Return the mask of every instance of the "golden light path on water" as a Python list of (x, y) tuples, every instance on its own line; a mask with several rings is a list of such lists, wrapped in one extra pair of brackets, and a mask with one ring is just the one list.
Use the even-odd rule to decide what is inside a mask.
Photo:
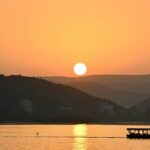
[(74, 143), (74, 150), (86, 150), (87, 148), (87, 139), (85, 138), (83, 138), (87, 136), (87, 126), (83, 124), (79, 125), (75, 125), (73, 129), (73, 134), (75, 138)]

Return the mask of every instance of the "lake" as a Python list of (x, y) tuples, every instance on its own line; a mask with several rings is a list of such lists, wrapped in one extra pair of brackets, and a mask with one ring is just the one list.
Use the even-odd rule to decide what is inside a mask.
[(148, 126), (123, 125), (90, 125), (80, 124), (78, 125), (0, 125), (0, 150), (149, 150), (150, 148), (150, 139), (126, 139), (126, 132), (127, 134), (126, 128), (131, 127), (150, 127)]

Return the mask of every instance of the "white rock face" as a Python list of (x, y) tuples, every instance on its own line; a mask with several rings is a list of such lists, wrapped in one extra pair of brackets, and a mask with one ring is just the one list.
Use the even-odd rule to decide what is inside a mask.
[(21, 101), (21, 105), (25, 111), (27, 111), (29, 113), (33, 113), (32, 101), (29, 99), (22, 99)]

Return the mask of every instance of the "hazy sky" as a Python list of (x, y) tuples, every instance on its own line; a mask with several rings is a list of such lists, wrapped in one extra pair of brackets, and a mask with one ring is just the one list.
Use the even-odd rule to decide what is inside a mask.
[(87, 64), (88, 68), (88, 74), (141, 74), (150, 73), (150, 0), (0, 0), (0, 73), (9, 74), (38, 75), (63, 75), (70, 76), (74, 75), (72, 69), (73, 65), (77, 62), (83, 62)]

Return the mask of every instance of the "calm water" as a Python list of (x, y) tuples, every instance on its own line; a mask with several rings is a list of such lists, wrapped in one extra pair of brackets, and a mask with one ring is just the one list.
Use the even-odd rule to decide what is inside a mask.
[[(129, 127), (137, 127), (137, 126), (115, 125), (0, 125), (0, 150), (149, 150), (150, 148), (150, 140), (132, 140), (126, 139), (125, 134), (126, 136), (126, 128)], [(36, 132), (40, 133), (37, 137)], [(144, 126), (138, 126), (138, 127), (142, 127)], [(145, 126), (144, 127), (148, 127), (149, 126)]]

